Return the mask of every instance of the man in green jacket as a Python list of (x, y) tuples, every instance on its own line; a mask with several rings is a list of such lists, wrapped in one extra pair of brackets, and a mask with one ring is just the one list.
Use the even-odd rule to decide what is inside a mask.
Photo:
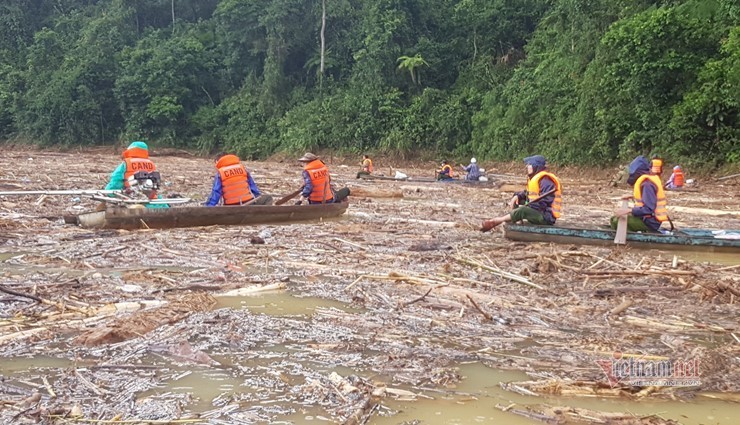
[[(122, 155), (124, 161), (112, 172), (109, 182), (104, 189), (109, 190), (124, 190), (130, 188), (129, 182), (129, 178), (139, 171), (150, 172), (156, 171), (156, 167), (149, 157), (148, 147), (146, 143), (142, 141), (135, 141), (129, 145)], [(149, 208), (166, 208), (170, 206), (166, 204), (145, 204)], [(158, 199), (162, 197), (154, 193), (151, 199)]]

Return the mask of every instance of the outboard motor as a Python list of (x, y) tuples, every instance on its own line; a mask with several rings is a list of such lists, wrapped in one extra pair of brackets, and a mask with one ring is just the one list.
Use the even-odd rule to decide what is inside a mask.
[(161, 177), (159, 171), (148, 172), (140, 171), (129, 177), (128, 181), (129, 185), (129, 193), (133, 194), (138, 193), (143, 193), (147, 198), (152, 199), (157, 198), (157, 190), (159, 189), (161, 182)]

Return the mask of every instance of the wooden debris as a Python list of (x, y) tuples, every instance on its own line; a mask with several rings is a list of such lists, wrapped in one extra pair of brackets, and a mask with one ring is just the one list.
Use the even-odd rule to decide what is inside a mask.
[(200, 293), (193, 293), (185, 296), (164, 306), (147, 311), (138, 312), (130, 317), (120, 318), (103, 327), (86, 332), (74, 339), (74, 343), (79, 345), (92, 346), (115, 343), (143, 335), (162, 325), (179, 321), (197, 311), (205, 311), (215, 304), (215, 299), (208, 294)]
[(624, 425), (680, 425), (680, 423), (672, 420), (668, 420), (656, 415), (649, 415), (639, 416), (632, 413), (605, 412), (582, 408), (555, 406), (544, 405), (526, 406), (523, 408), (515, 408), (516, 404), (505, 406), (497, 404), (496, 407), (500, 410), (545, 423), (555, 425), (576, 423), (595, 424)]
[(454, 257), (456, 261), (471, 266), (481, 268), (490, 272), (494, 274), (511, 280), (540, 290), (544, 290), (546, 289), (536, 284), (521, 276), (508, 272), (502, 270), (495, 265), (491, 266), (486, 265), (474, 260), (470, 259), (462, 258), (458, 257)]
[(402, 190), (384, 189), (373, 189), (362, 187), (351, 187), (351, 196), (356, 197), (381, 198), (403, 198), (404, 196)]

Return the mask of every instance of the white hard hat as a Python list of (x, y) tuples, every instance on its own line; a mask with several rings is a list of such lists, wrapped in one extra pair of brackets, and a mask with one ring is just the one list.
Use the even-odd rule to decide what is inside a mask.
[(476, 161), (477, 163), (476, 158), (471, 158), (470, 162), (472, 163), (476, 163)]

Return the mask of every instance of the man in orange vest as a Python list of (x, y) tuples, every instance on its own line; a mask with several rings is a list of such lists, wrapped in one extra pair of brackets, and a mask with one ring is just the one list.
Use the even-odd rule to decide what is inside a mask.
[(207, 206), (216, 206), (223, 200), (223, 206), (235, 206), (248, 204), (261, 205), (271, 204), (272, 198), (268, 195), (262, 196), (257, 186), (249, 172), (236, 155), (222, 153), (217, 156), (215, 160), (217, 169), (210, 197), (205, 204)]
[(486, 232), (505, 222), (515, 222), (526, 220), (530, 223), (541, 225), (554, 225), (557, 219), (561, 216), (562, 206), (562, 187), (558, 178), (553, 174), (547, 171), (546, 161), (544, 157), (540, 155), (524, 158), (528, 177), (527, 190), (518, 192), (510, 199), (509, 206), (514, 210), (510, 213), (490, 220), (484, 221), (480, 230)]
[[(107, 190), (121, 190), (128, 191), (132, 189), (131, 185), (138, 182), (137, 176), (145, 175), (147, 177), (140, 180), (146, 182), (152, 186), (145, 189), (149, 199), (155, 199), (162, 198), (156, 193), (160, 183), (160, 177), (156, 167), (149, 157), (148, 145), (142, 141), (133, 141), (122, 154), (123, 161), (113, 172), (108, 183), (105, 188)], [(167, 208), (168, 204), (146, 204), (146, 208)]]
[(635, 203), (634, 208), (619, 208), (616, 212), (616, 216), (611, 218), (611, 227), (616, 230), (619, 216), (628, 216), (628, 231), (659, 232), (662, 222), (669, 221), (666, 206), (666, 198), (660, 177), (653, 174), (652, 165), (645, 157), (640, 155), (633, 160), (629, 167), (629, 175), (627, 183), (633, 186), (633, 196)]
[(664, 187), (667, 189), (679, 189), (683, 188), (685, 180), (684, 175), (680, 166), (676, 165), (673, 169), (673, 172)]
[(298, 161), (304, 163), (304, 168), (302, 174), (304, 185), (301, 194), (301, 199), (295, 203), (299, 205), (306, 201), (310, 204), (320, 204), (340, 202), (348, 197), (350, 190), (346, 188), (334, 191), (331, 182), (330, 174), (327, 166), (319, 157), (312, 153), (305, 153)]
[(651, 174), (659, 176), (661, 176), (663, 171), (663, 159), (657, 156), (654, 156), (651, 161)]

